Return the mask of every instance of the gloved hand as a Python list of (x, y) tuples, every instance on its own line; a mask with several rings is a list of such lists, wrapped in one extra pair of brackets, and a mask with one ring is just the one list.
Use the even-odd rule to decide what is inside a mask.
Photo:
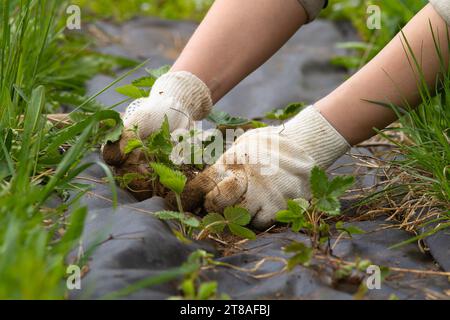
[(326, 169), (350, 148), (349, 144), (314, 107), (310, 106), (290, 121), (281, 126), (261, 128), (247, 132), (238, 138), (231, 148), (220, 157), (217, 162), (195, 178), (188, 184), (182, 197), (183, 204), (187, 210), (191, 210), (203, 202), (205, 209), (209, 212), (217, 212), (222, 213), (227, 206), (237, 205), (246, 208), (253, 216), (252, 225), (257, 228), (265, 228), (273, 224), (276, 213), (286, 207), (286, 199), (292, 199), (303, 197), (310, 198), (309, 183), (310, 172), (315, 165)]
[(143, 98), (136, 100), (129, 105), (123, 118), (124, 126), (124, 130), (121, 138), (119, 142), (107, 144), (103, 148), (103, 156), (106, 163), (115, 166), (120, 166), (127, 160), (127, 156), (123, 151), (130, 139), (135, 137), (134, 127), (137, 127), (140, 138), (144, 139), (152, 133), (160, 128), (164, 120), (164, 116), (167, 116), (171, 131), (182, 128), (187, 129), (193, 126), (194, 122), (204, 119), (209, 113), (212, 108), (212, 102), (210, 90), (199, 78), (188, 72), (182, 71), (180, 72), (170, 72), (160, 77), (155, 83), (148, 98)]

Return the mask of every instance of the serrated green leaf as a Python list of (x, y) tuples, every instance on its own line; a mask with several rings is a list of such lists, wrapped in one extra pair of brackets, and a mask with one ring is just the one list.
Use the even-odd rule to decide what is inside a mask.
[(115, 91), (121, 94), (131, 98), (136, 99), (143, 98), (148, 96), (148, 91), (142, 89), (130, 84), (120, 87), (116, 88)]
[(284, 223), (290, 223), (299, 217), (298, 216), (298, 215), (290, 210), (282, 210), (276, 213), (276, 221)]
[(319, 210), (331, 216), (336, 216), (340, 214), (340, 205), (341, 207), (339, 200), (334, 197), (330, 196), (326, 196), (326, 197), (321, 198), (317, 201), (316, 205)]
[(311, 190), (314, 198), (319, 199), (327, 195), (329, 182), (326, 174), (325, 171), (316, 166), (312, 169), (311, 174), (310, 180)]
[(351, 176), (336, 176), (329, 184), (329, 188), (328, 192), (333, 196), (335, 197), (339, 197), (343, 195), (354, 183), (355, 179)]
[(251, 215), (250, 214), (245, 208), (241, 208), (241, 207), (236, 206), (234, 207), (227, 207), (224, 211), (224, 216), (225, 218), (228, 222), (244, 226), (250, 223), (251, 219)]
[[(226, 222), (223, 216), (217, 213), (209, 213), (203, 218), (202, 223), (202, 224), (204, 228), (208, 227), (208, 231), (209, 230), (215, 233), (219, 233), (223, 232)], [(214, 223), (214, 225), (210, 227), (207, 226), (209, 226)]]
[(251, 240), (256, 239), (256, 234), (251, 230), (240, 225), (233, 223), (229, 223), (228, 226), (230, 230), (234, 235)]
[(305, 223), (305, 219), (304, 215), (309, 206), (309, 202), (303, 199), (297, 199), (295, 200), (288, 200), (287, 202), (288, 210), (282, 210), (276, 213), (276, 220), (283, 223), (291, 223), (291, 228), (294, 232), (298, 232), (303, 227)]
[(150, 164), (154, 171), (159, 177), (160, 183), (177, 194), (181, 194), (185, 186), (187, 179), (185, 175), (181, 172), (170, 168), (162, 164), (158, 163), (152, 163)]
[(124, 151), (125, 154), (129, 154), (130, 153), (136, 149), (143, 147), (141, 140), (137, 139), (131, 139), (127, 141), (127, 145), (125, 146)]
[(340, 214), (340, 203), (338, 197), (342, 195), (354, 182), (354, 178), (349, 176), (342, 176), (334, 178), (330, 183), (325, 172), (325, 171), (315, 166), (311, 172), (310, 183), (315, 205), (316, 205), (317, 209), (331, 216), (335, 216)]
[(288, 200), (288, 206), (291, 210), (295, 207), (296, 212), (299, 213), (303, 214), (304, 211), (308, 210), (308, 209), (310, 205), (308, 201), (302, 198), (297, 198), (299, 199)]
[(173, 146), (171, 140), (169, 123), (166, 115), (160, 129), (152, 134), (147, 138), (146, 144), (148, 149), (150, 153), (156, 154), (163, 162), (168, 162), (169, 156), (173, 150)]
[(238, 117), (233, 117), (227, 113), (226, 112), (213, 110), (208, 117), (207, 120), (217, 125), (236, 126), (244, 125), (249, 123), (251, 121), (249, 120), (244, 118)]

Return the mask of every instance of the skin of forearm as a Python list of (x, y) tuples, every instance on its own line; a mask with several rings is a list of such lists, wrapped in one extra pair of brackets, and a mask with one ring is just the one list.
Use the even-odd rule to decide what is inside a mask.
[(218, 101), (248, 75), (270, 58), (307, 20), (307, 16), (302, 6), (295, 0), (216, 0), (214, 4), (194, 34), (170, 71), (189, 71), (201, 79), (210, 88), (214, 104)]
[(447, 27), (444, 21), (438, 14), (431, 5), (427, 5), (404, 27), (403, 32), (398, 34), (374, 59), (328, 96), (316, 103), (316, 106), (324, 116), (347, 140), (352, 145), (362, 142), (375, 134), (373, 128), (382, 129), (397, 119), (391, 109), (371, 103), (366, 101), (376, 101), (405, 107), (407, 105), (414, 107), (421, 102), (419, 91), (419, 72), (412, 61), (412, 57), (406, 45), (405, 37), (420, 65), (427, 84), (432, 90), (441, 73), (441, 65), (433, 39), (430, 23), (431, 23), (435, 37), (439, 39), (439, 45), (446, 64), (448, 64), (449, 57), (447, 35)]

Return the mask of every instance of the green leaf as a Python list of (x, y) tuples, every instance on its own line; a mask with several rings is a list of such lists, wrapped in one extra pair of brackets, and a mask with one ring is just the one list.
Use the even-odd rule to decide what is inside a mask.
[(327, 175), (326, 175), (325, 171), (316, 166), (312, 169), (310, 178), (311, 190), (314, 198), (319, 199), (323, 197), (327, 196), (328, 190), (328, 184), (329, 184)]
[(226, 220), (231, 223), (237, 224), (241, 226), (244, 226), (250, 223), (251, 219), (251, 216), (249, 212), (244, 208), (238, 207), (239, 206), (236, 206), (232, 207), (227, 207), (224, 211), (224, 215)]
[(140, 87), (151, 88), (154, 84), (156, 80), (154, 77), (150, 76), (146, 76), (137, 79), (132, 82), (132, 85), (136, 87)]
[(338, 199), (332, 196), (325, 196), (317, 201), (316, 205), (319, 210), (331, 216), (336, 216), (340, 215), (340, 203)]
[(282, 109), (275, 109), (270, 112), (266, 112), (265, 116), (267, 119), (276, 120), (286, 120), (291, 118), (298, 114), (304, 107), (306, 105), (303, 103), (291, 103), (286, 107)]
[(251, 230), (240, 225), (233, 223), (229, 223), (228, 226), (230, 230), (234, 235), (251, 240), (256, 239), (256, 234)]
[(339, 197), (343, 195), (354, 183), (355, 180), (353, 176), (337, 176), (330, 182), (329, 186), (329, 190), (328, 192), (335, 197)]
[(160, 162), (161, 161), (169, 163), (169, 157), (172, 151), (173, 147), (171, 140), (170, 129), (168, 119), (166, 115), (160, 129), (148, 137), (146, 142), (149, 152), (155, 154)]
[(112, 129), (108, 132), (106, 134), (104, 138), (104, 141), (113, 143), (119, 140), (122, 134), (124, 126), (122, 122), (121, 122), (118, 124)]
[[(207, 226), (209, 230), (215, 233), (219, 233), (223, 232), (226, 222), (223, 216), (217, 213), (209, 213), (203, 218), (202, 223), (203, 227), (206, 228)], [(208, 227), (209, 225), (213, 224), (214, 222), (214, 226)]]
[(354, 178), (350, 176), (340, 176), (335, 178), (330, 182), (327, 177), (326, 172), (318, 167), (314, 167), (311, 173), (310, 183), (313, 196), (317, 209), (332, 216), (340, 215), (340, 203), (338, 197), (344, 194), (347, 189), (354, 183)]
[(200, 300), (206, 300), (215, 296), (216, 294), (218, 285), (216, 281), (209, 281), (211, 282), (206, 282), (201, 284), (198, 293), (198, 297), (196, 297)]
[(125, 154), (129, 154), (130, 153), (136, 149), (143, 147), (141, 140), (137, 139), (131, 139), (127, 141), (127, 145), (125, 146), (124, 151)]
[(176, 170), (172, 170), (172, 169), (162, 164), (158, 163), (152, 163), (150, 164), (154, 171), (159, 177), (159, 181), (166, 187), (176, 193), (181, 194), (185, 186), (187, 179), (185, 175), (181, 172)]
[(196, 218), (183, 213), (171, 211), (160, 211), (158, 212), (154, 212), (153, 215), (159, 219), (164, 220), (175, 220), (179, 221), (185, 225), (190, 227), (197, 228), (200, 226), (200, 221)]
[(217, 125), (236, 126), (244, 125), (249, 123), (251, 121), (249, 120), (244, 118), (238, 117), (233, 117), (227, 113), (226, 112), (213, 110), (208, 117), (207, 120)]
[(148, 96), (148, 92), (133, 85), (129, 84), (121, 87), (119, 87), (115, 89), (116, 91), (117, 92), (128, 97), (135, 99), (143, 98)]
[(305, 226), (305, 219), (304, 215), (309, 206), (309, 202), (304, 199), (296, 199), (294, 200), (288, 200), (287, 202), (288, 210), (282, 210), (276, 213), (276, 220), (283, 223), (292, 223), (291, 228), (294, 232), (298, 232), (301, 228)]
[(298, 215), (290, 210), (282, 210), (276, 213), (276, 221), (284, 223), (290, 223), (294, 221), (294, 220), (298, 218)]
[(253, 121), (252, 119), (251, 124), (254, 129), (266, 127), (269, 125), (265, 123), (260, 121), (254, 120)]
[(152, 77), (156, 78), (156, 79), (169, 72), (171, 68), (171, 66), (169, 65), (165, 65), (161, 67), (156, 69), (146, 69), (147, 73), (149, 73)]
[(284, 252), (289, 253), (295, 253), (295, 255), (288, 260), (288, 264), (287, 266), (289, 270), (292, 270), (295, 266), (299, 265), (303, 265), (305, 266), (309, 265), (314, 250), (303, 243), (294, 241), (286, 247), (284, 248)]
[(310, 205), (308, 201), (305, 199), (301, 198), (297, 198), (289, 201), (288, 199), (288, 209), (289, 207), (292, 211), (295, 207), (296, 212), (301, 213), (302, 213), (308, 209)]

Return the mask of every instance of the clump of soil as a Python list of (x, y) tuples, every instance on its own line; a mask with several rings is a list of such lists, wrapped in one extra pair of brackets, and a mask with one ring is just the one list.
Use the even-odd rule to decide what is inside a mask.
[[(167, 197), (170, 191), (161, 184), (153, 174), (153, 171), (149, 164), (149, 160), (142, 150), (137, 149), (126, 155), (122, 153), (121, 141), (114, 143), (110, 143), (105, 145), (102, 152), (104, 161), (111, 167), (115, 176), (119, 178), (131, 177), (134, 176), (134, 178), (122, 184), (139, 202), (150, 198), (154, 196)], [(179, 169), (187, 178), (188, 183), (195, 178), (200, 171), (192, 165), (182, 165)], [(176, 203), (170, 200), (175, 197), (168, 197), (169, 203)]]

